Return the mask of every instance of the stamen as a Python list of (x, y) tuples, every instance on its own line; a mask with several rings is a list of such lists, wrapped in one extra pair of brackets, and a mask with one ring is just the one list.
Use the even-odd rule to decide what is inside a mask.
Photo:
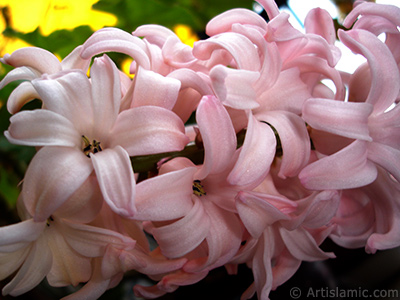
[(50, 225), (50, 222), (53, 222), (54, 220), (52, 216), (50, 216), (47, 220), (46, 224), (49, 228)]
[(193, 183), (193, 188), (192, 186), (193, 191), (193, 195), (194, 194), (201, 197), (201, 196), (206, 195), (206, 193), (204, 189), (203, 185), (202, 185), (200, 180), (194, 180)]
[(94, 154), (99, 152), (103, 150), (102, 149), (100, 145), (100, 142), (93, 140), (91, 144), (90, 141), (86, 136), (82, 135), (82, 139), (83, 143), (82, 150), (88, 158), (89, 156), (90, 158), (90, 153), (92, 153)]

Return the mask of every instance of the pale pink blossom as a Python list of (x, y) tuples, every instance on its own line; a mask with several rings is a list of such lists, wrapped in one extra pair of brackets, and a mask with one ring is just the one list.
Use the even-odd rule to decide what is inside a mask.
[(393, 180), (382, 168), (379, 168), (378, 176), (376, 180), (372, 183), (359, 189), (352, 189), (344, 191), (342, 196), (341, 201), (337, 215), (332, 220), (337, 226), (330, 236), (332, 240), (343, 247), (350, 248), (365, 247), (368, 253), (374, 253), (378, 250), (394, 248), (400, 246), (399, 229), (400, 216), (399, 218), (400, 208), (398, 198), (400, 192), (398, 182)]
[[(116, 232), (83, 224), (78, 221), (69, 220), (71, 210), (58, 210), (46, 220), (36, 222), (24, 208), (23, 199), (20, 199), (20, 214), (22, 218), (22, 222), (0, 228), (0, 258), (2, 262), (1, 275), (2, 280), (17, 271), (14, 277), (3, 289), (3, 295), (9, 294), (15, 296), (22, 294), (37, 286), (45, 276), (50, 285), (57, 287), (71, 285), (75, 286), (90, 279), (92, 272), (91, 258), (96, 257), (102, 257), (109, 245), (119, 248), (131, 248), (135, 247), (135, 241)], [(81, 189), (69, 198), (75, 204), (82, 200), (88, 204), (93, 201), (99, 201), (96, 197), (87, 198), (80, 195)]]
[(303, 184), (307, 187), (313, 189), (324, 189), (328, 188), (337, 189), (359, 187), (373, 182), (378, 174), (375, 164), (383, 167), (398, 180), (400, 179), (398, 160), (400, 154), (399, 141), (397, 132), (398, 124), (398, 107), (396, 103), (400, 87), (400, 76), (398, 67), (388, 47), (373, 34), (361, 29), (354, 29), (346, 33), (342, 31), (338, 33), (342, 41), (354, 51), (363, 55), (367, 58), (368, 68), (371, 77), (369, 86), (359, 86), (366, 81), (358, 78), (363, 75), (366, 70), (364, 66), (359, 67), (362, 71), (353, 74), (354, 78), (350, 86), (352, 92), (355, 88), (369, 90), (369, 94), (361, 93), (352, 93), (352, 97), (364, 95), (366, 99), (353, 99), (357, 102), (341, 102), (324, 99), (308, 99), (303, 108), (303, 117), (308, 124), (315, 129), (348, 138), (348, 145), (338, 151), (320, 159), (305, 168), (300, 174)]
[(33, 87), (30, 82), (36, 78), (40, 78), (42, 74), (55, 74), (64, 70), (79, 69), (85, 72), (89, 69), (90, 60), (86, 60), (79, 57), (83, 46), (78, 46), (66, 57), (60, 62), (56, 56), (47, 50), (35, 47), (28, 47), (16, 50), (11, 54), (6, 54), (0, 61), (5, 64), (12, 65), (15, 69), (11, 70), (2, 80), (0, 83), (0, 89), (11, 82), (19, 80), (25, 80), (11, 93), (7, 103), (8, 111), (13, 114), (20, 110), (25, 103), (38, 97), (37, 91)]
[[(40, 146), (51, 146), (46, 157), (35, 159), (37, 166), (31, 167), (39, 172), (47, 172), (45, 168), (52, 168), (48, 158), (59, 159), (63, 162), (61, 167), (50, 172), (52, 180), (63, 180), (60, 175), (74, 168), (86, 170), (74, 177), (76, 182), (83, 182), (94, 170), (105, 200), (115, 211), (129, 218), (135, 213), (134, 199), (135, 195), (135, 179), (129, 156), (151, 154), (160, 152), (181, 150), (189, 140), (185, 135), (182, 121), (171, 111), (163, 107), (142, 105), (120, 112), (121, 91), (118, 70), (107, 56), (95, 60), (91, 70), (91, 80), (87, 78), (86, 74), (81, 71), (67, 71), (33, 80), (32, 84), (38, 93), (45, 109), (19, 112), (12, 117), (9, 130), (4, 133), (10, 142), (23, 145)], [(42, 196), (41, 208), (61, 206), (63, 197), (53, 198), (50, 193), (48, 197)], [(59, 195), (72, 193), (77, 186), (65, 186), (65, 190), (57, 189)], [(49, 217), (41, 212), (42, 220)], [(162, 93), (157, 96), (163, 97)]]
[(236, 205), (238, 213), (248, 233), (244, 244), (230, 263), (235, 264), (246, 263), (252, 270), (254, 277), (254, 283), (242, 294), (242, 299), (251, 298), (256, 292), (259, 299), (269, 299), (269, 293), (290, 278), (296, 271), (302, 261), (316, 261), (334, 257), (333, 253), (325, 253), (318, 247), (328, 236), (334, 228), (331, 221), (336, 212), (340, 198), (338, 191), (311, 192), (303, 188), (298, 179), (294, 178), (283, 179), (277, 176), (278, 168), (274, 167), (271, 173), (260, 186), (250, 192), (239, 192), (236, 198)]

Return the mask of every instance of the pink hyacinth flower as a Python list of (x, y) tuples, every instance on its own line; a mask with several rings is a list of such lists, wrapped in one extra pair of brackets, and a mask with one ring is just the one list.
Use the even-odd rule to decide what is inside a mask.
[[(12, 116), (10, 128), (4, 133), (10, 142), (23, 145), (40, 146), (51, 146), (41, 160), (37, 159), (35, 164), (31, 168), (35, 174), (43, 173), (52, 180), (41, 183), (52, 187), (52, 181), (63, 180), (62, 176), (72, 170), (85, 170), (69, 177), (74, 184), (64, 186), (66, 190), (55, 190), (55, 195), (62, 195), (54, 198), (51, 192), (41, 197), (40, 207), (30, 208), (35, 220), (42, 221), (49, 217), (49, 207), (55, 209), (62, 204), (67, 194), (71, 194), (94, 170), (105, 200), (116, 212), (126, 217), (132, 217), (135, 212), (135, 179), (129, 156), (151, 154), (160, 152), (181, 150), (189, 140), (185, 135), (182, 121), (170, 110), (156, 106), (140, 106), (120, 112), (121, 91), (118, 70), (108, 57), (104, 56), (95, 60), (91, 70), (91, 80), (81, 71), (70, 71), (33, 80), (32, 84), (43, 102), (44, 109), (20, 112)], [(52, 165), (46, 165), (49, 159), (58, 162), (60, 166), (54, 170)], [(23, 188), (36, 190), (38, 188), (34, 185)]]

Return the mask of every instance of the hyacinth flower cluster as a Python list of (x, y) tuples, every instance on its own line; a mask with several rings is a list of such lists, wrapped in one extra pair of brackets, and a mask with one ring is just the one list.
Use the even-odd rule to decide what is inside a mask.
[[(126, 272), (134, 270), (150, 277), (156, 284), (152, 286), (137, 285), (133, 287), (136, 294), (145, 298), (155, 298), (200, 281), (214, 268), (225, 267), (229, 274), (237, 274), (239, 265), (246, 264), (252, 271), (255, 281), (243, 292), (242, 299), (248, 299), (256, 294), (259, 299), (268, 299), (271, 292), (290, 278), (304, 261), (318, 261), (336, 257), (332, 252), (324, 252), (319, 246), (327, 238), (346, 248), (364, 247), (368, 253), (400, 246), (400, 118), (398, 105), (400, 88), (400, 8), (358, 0), (344, 22), (345, 30), (336, 31), (329, 13), (319, 8), (310, 11), (305, 20), (305, 32), (300, 32), (289, 23), (289, 16), (271, 0), (258, 0), (268, 14), (268, 22), (255, 12), (244, 9), (229, 10), (210, 20), (206, 27), (207, 39), (196, 42), (193, 48), (183, 44), (171, 30), (158, 25), (142, 25), (131, 34), (116, 28), (101, 28), (60, 62), (52, 53), (40, 48), (23, 48), (3, 57), (0, 61), (13, 67), (0, 84), (1, 88), (13, 81), (22, 80), (8, 98), (7, 107), (11, 115), (10, 126), (4, 134), (11, 143), (35, 147), (37, 151), (26, 172), (17, 205), (20, 222), (0, 228), (0, 280), (8, 280), (2, 295), (18, 296), (34, 288), (45, 278), (52, 287), (82, 286), (64, 299), (97, 299), (107, 290), (118, 285)], [(335, 69), (342, 55), (335, 44), (336, 36), (351, 50), (367, 59), (352, 75)], [(130, 78), (118, 69), (106, 52), (123, 53), (133, 58)], [(37, 98), (43, 103), (40, 109), (26, 110), (23, 105)], [(197, 123), (187, 122), (193, 114)]]

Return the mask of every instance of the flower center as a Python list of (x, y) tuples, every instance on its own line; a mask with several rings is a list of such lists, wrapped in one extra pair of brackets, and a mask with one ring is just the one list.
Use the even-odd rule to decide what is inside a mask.
[(194, 179), (192, 188), (193, 190), (193, 194), (198, 195), (196, 196), (201, 196), (206, 195), (206, 193), (204, 189), (203, 185), (202, 185), (200, 180), (195, 180)]
[(49, 227), (52, 221), (53, 223), (54, 220), (52, 216), (51, 215), (47, 220), (46, 225)]
[(103, 150), (102, 149), (99, 142), (95, 140), (94, 139), (91, 143), (90, 141), (86, 136), (82, 135), (82, 150), (88, 158), (89, 156), (90, 158), (90, 153), (92, 153), (94, 154), (99, 152)]

